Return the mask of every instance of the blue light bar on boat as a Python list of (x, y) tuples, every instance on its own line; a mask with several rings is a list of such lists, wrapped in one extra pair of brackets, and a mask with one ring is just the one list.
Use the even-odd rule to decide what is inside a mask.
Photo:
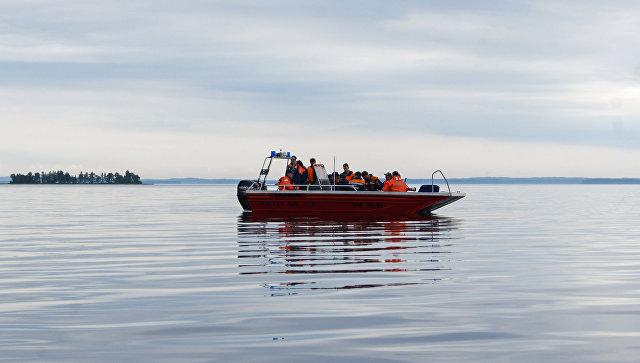
[(281, 151), (281, 150), (277, 152), (272, 150), (270, 153), (270, 157), (275, 158), (290, 158), (291, 156), (291, 152), (289, 151)]

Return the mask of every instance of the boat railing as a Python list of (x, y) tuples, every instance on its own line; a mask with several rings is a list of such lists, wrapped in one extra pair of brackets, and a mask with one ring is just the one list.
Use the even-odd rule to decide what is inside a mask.
[[(335, 185), (331, 184), (292, 184), (293, 190), (316, 191), (359, 191), (358, 186), (354, 185), (349, 185), (339, 184)], [(262, 183), (254, 180), (251, 186), (247, 187), (247, 190), (279, 190), (279, 186), (276, 184), (270, 185), (266, 183)], [(441, 175), (447, 186), (448, 192), (451, 196), (450, 184), (444, 174), (441, 170), (437, 170), (432, 173), (431, 180), (431, 189), (433, 192), (435, 184), (434, 179), (435, 175), (439, 173)]]
[[(292, 190), (315, 191), (358, 191), (357, 186), (353, 185), (348, 185), (340, 184), (342, 185), (322, 184), (293, 184), (288, 186), (295, 188)], [(263, 186), (262, 190), (280, 190), (278, 185), (266, 185), (266, 189)], [(261, 189), (260, 184), (256, 182), (248, 189)]]
[(441, 170), (435, 170), (432, 174), (431, 179), (431, 183), (432, 189), (431, 189), (433, 192), (434, 184), (434, 177), (438, 172), (441, 175), (446, 183), (448, 190), (448, 191), (450, 195), (452, 194), (450, 188), (450, 186), (447, 179), (444, 174)]

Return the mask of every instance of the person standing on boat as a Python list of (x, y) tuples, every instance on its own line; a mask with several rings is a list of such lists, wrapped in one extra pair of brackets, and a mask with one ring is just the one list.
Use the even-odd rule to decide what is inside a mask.
[(290, 163), (288, 163), (286, 169), (286, 173), (293, 172), (295, 177), (295, 175), (297, 168), (297, 160), (296, 156), (292, 156), (290, 159)]
[(293, 190), (294, 188), (292, 184), (293, 173), (291, 172), (287, 172), (286, 175), (280, 178), (277, 184), (279, 190)]
[(297, 159), (295, 155), (290, 158), (290, 163), (287, 164), (286, 169), (285, 175), (289, 173), (292, 173), (293, 177), (292, 176), (291, 180), (293, 184), (297, 184), (296, 180), (298, 179), (297, 162), (296, 163)]
[(296, 170), (294, 174), (294, 184), (299, 185), (306, 184), (307, 182), (307, 170), (304, 166), (302, 161), (298, 159), (296, 166)]
[(379, 179), (379, 178), (373, 175), (368, 173), (367, 171), (363, 171), (362, 174), (362, 178), (364, 179), (365, 183), (365, 189), (369, 191), (379, 191), (383, 188), (383, 184)]
[(315, 184), (317, 180), (317, 178), (315, 174), (314, 167), (316, 163), (316, 162), (315, 158), (311, 158), (310, 161), (310, 165), (307, 169), (307, 184)]
[(343, 166), (343, 173), (340, 174), (340, 176), (342, 180), (347, 182), (351, 180), (352, 179), (354, 175), (352, 171), (348, 169), (350, 168), (349, 167), (348, 163), (344, 163)]

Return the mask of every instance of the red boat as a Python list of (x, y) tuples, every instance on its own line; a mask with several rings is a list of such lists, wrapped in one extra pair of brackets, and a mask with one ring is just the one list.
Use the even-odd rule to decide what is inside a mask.
[[(238, 199), (245, 212), (250, 212), (254, 214), (275, 216), (282, 215), (295, 215), (332, 216), (354, 214), (364, 215), (395, 216), (428, 215), (433, 211), (464, 197), (465, 193), (452, 193), (447, 180), (443, 173), (438, 170), (433, 173), (431, 185), (423, 185), (418, 192), (413, 191), (403, 192), (362, 191), (353, 185), (335, 185), (331, 183), (323, 165), (316, 164), (315, 169), (318, 180), (317, 184), (295, 186), (296, 190), (278, 190), (275, 185), (267, 185), (267, 178), (273, 161), (279, 159), (289, 161), (291, 153), (273, 152), (265, 160), (257, 180), (243, 180), (238, 184), (237, 193)], [(438, 186), (433, 184), (434, 176), (439, 172), (447, 184), (448, 192), (440, 192)]]

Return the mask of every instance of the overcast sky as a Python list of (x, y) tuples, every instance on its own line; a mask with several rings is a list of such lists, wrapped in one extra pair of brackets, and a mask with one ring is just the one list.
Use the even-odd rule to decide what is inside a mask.
[(33, 170), (133, 170), (145, 177), (255, 177), (268, 150), (287, 148), (307, 161), (312, 155), (329, 166), (334, 154), (340, 163), (349, 160), (353, 170), (385, 171), (398, 169), (407, 177), (427, 177), (438, 167), (452, 176), (640, 176), (640, 1), (228, 1), (65, 1), (1, 0), (0, 5), (0, 175)]

